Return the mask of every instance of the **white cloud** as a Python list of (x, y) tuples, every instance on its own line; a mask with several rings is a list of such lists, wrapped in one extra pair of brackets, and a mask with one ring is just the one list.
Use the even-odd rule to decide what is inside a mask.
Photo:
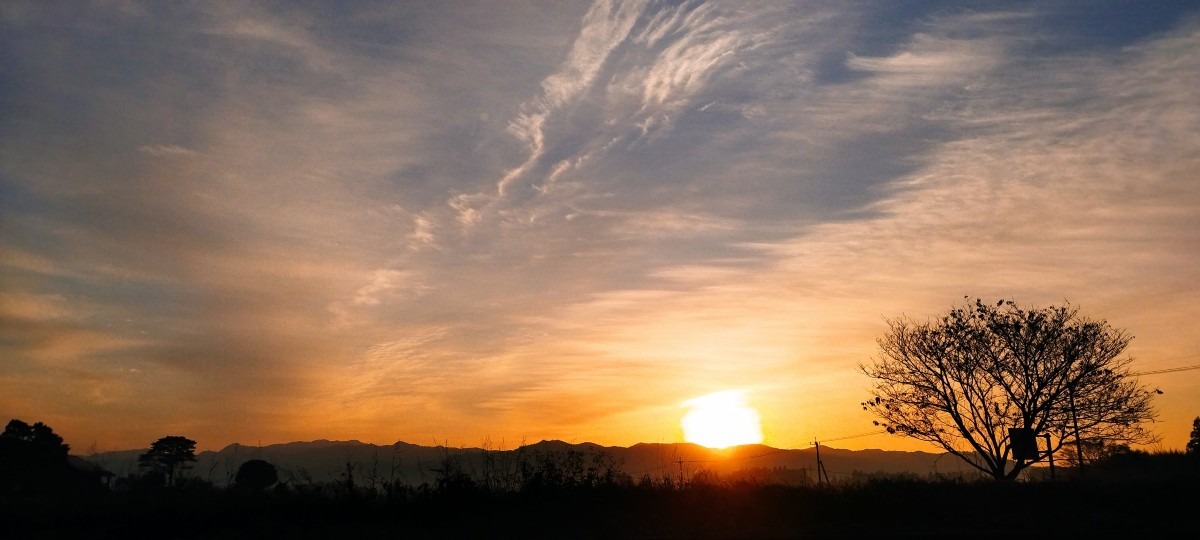
[(191, 157), (200, 155), (200, 153), (182, 146), (176, 145), (144, 145), (137, 148), (141, 152), (146, 153), (156, 157), (173, 156)]
[(889, 57), (866, 57), (850, 54), (845, 64), (852, 69), (880, 75), (879, 84), (886, 87), (898, 86), (923, 88), (927, 91), (942, 85), (958, 83), (971, 76), (984, 73), (995, 67), (1000, 57), (994, 43), (973, 39), (956, 39), (919, 34), (914, 37), (905, 50)]
[(436, 240), (434, 232), (435, 225), (433, 221), (423, 216), (416, 216), (414, 220), (413, 232), (408, 235), (408, 239), (412, 242), (410, 245), (412, 249), (420, 249), (428, 247), (436, 247)]
[(376, 306), (382, 303), (384, 295), (398, 289), (406, 289), (411, 288), (411, 276), (409, 272), (387, 269), (379, 269), (374, 272), (371, 283), (358, 289), (352, 304), (362, 306)]

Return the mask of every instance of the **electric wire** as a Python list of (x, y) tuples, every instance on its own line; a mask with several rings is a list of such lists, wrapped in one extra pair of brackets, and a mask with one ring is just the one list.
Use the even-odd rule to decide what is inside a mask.
[(1200, 369), (1200, 365), (1193, 365), (1189, 366), (1185, 366), (1140, 372), (1134, 372), (1130, 374), (1134, 376), (1151, 375), (1177, 372)]

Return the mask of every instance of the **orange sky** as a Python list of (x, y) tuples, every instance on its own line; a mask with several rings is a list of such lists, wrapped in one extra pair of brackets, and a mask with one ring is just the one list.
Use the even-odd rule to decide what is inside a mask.
[[(144, 447), (162, 435), (188, 435), (202, 448), (321, 439), (508, 447), (549, 439), (617, 445), (681, 441), (685, 400), (714, 392), (739, 389), (761, 416), (766, 445), (798, 449), (819, 438), (838, 448), (933, 449), (884, 434), (844, 439), (876, 429), (860, 406), (871, 383), (856, 367), (874, 355), (888, 317), (936, 317), (969, 296), (1044, 306), (1066, 302), (1135, 336), (1128, 351), (1140, 372), (1200, 365), (1200, 102), (1200, 28), (1194, 7), (1118, 7), (1102, 14), (1073, 2), (955, 3), (759, 4), (529, 1), (503, 4), (358, 2), (305, 6), (98, 4), (65, 11), (34, 2), (1, 11), (0, 122), (0, 415), (49, 424), (78, 452)], [(1182, 449), (1200, 409), (1200, 369), (1144, 377), (1156, 393), (1158, 449)]]

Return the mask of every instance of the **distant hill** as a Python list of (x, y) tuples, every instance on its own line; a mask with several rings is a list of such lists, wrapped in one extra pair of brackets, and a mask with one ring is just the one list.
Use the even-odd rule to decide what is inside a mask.
[[(555, 440), (544, 441), (508, 450), (424, 446), (401, 442), (390, 445), (376, 445), (356, 441), (319, 440), (262, 446), (230, 445), (219, 451), (199, 452), (190, 474), (222, 486), (231, 483), (240, 465), (250, 459), (263, 459), (277, 466), (282, 481), (296, 483), (344, 481), (349, 471), (357, 484), (398, 481), (412, 485), (433, 482), (442, 469), (449, 467), (478, 478), (486, 474), (515, 470), (519, 462), (534, 463), (545, 458), (562, 460), (571, 455), (580, 460), (585, 468), (600, 460), (607, 460), (635, 480), (645, 476), (678, 479), (681, 473), (686, 481), (699, 477), (727, 479), (751, 479), (794, 484), (816, 481), (816, 449), (780, 449), (762, 445), (747, 445), (718, 450), (687, 443), (654, 444), (644, 443), (628, 447), (608, 447), (590, 443), (573, 444)], [(936, 453), (875, 450), (847, 450), (821, 446), (820, 457), (829, 478), (835, 482), (855, 475), (908, 473), (924, 477), (937, 472), (944, 474), (968, 473), (968, 468), (952, 456)], [(126, 450), (93, 454), (86, 459), (122, 477), (137, 471), (137, 457), (146, 450)]]

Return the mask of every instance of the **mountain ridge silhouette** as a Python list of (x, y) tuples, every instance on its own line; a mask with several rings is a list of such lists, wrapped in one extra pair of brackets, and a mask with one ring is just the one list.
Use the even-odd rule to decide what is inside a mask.
[[(606, 446), (590, 442), (572, 443), (552, 438), (512, 448), (427, 446), (401, 441), (386, 446), (354, 440), (318, 439), (254, 446), (234, 442), (221, 449), (198, 452), (189, 474), (219, 485), (230, 485), (241, 463), (253, 459), (264, 459), (279, 468), (281, 482), (323, 482), (346, 481), (348, 472), (359, 482), (399, 482), (415, 485), (433, 481), (449, 461), (467, 475), (482, 472), (486, 457), (490, 466), (515, 467), (520, 460), (562, 459), (573, 453), (588, 463), (602, 455), (635, 480), (644, 476), (692, 479), (699, 474), (725, 479), (771, 480), (762, 475), (815, 481), (817, 466), (816, 448), (788, 449), (755, 444), (713, 449), (690, 443), (637, 443), (628, 447)], [(828, 475), (833, 479), (872, 474), (910, 474), (924, 477), (933, 473), (972, 473), (956, 459), (940, 460), (946, 453), (873, 449), (851, 450), (821, 445), (820, 458)], [(84, 458), (122, 477), (138, 472), (137, 458), (145, 448), (95, 453)]]

